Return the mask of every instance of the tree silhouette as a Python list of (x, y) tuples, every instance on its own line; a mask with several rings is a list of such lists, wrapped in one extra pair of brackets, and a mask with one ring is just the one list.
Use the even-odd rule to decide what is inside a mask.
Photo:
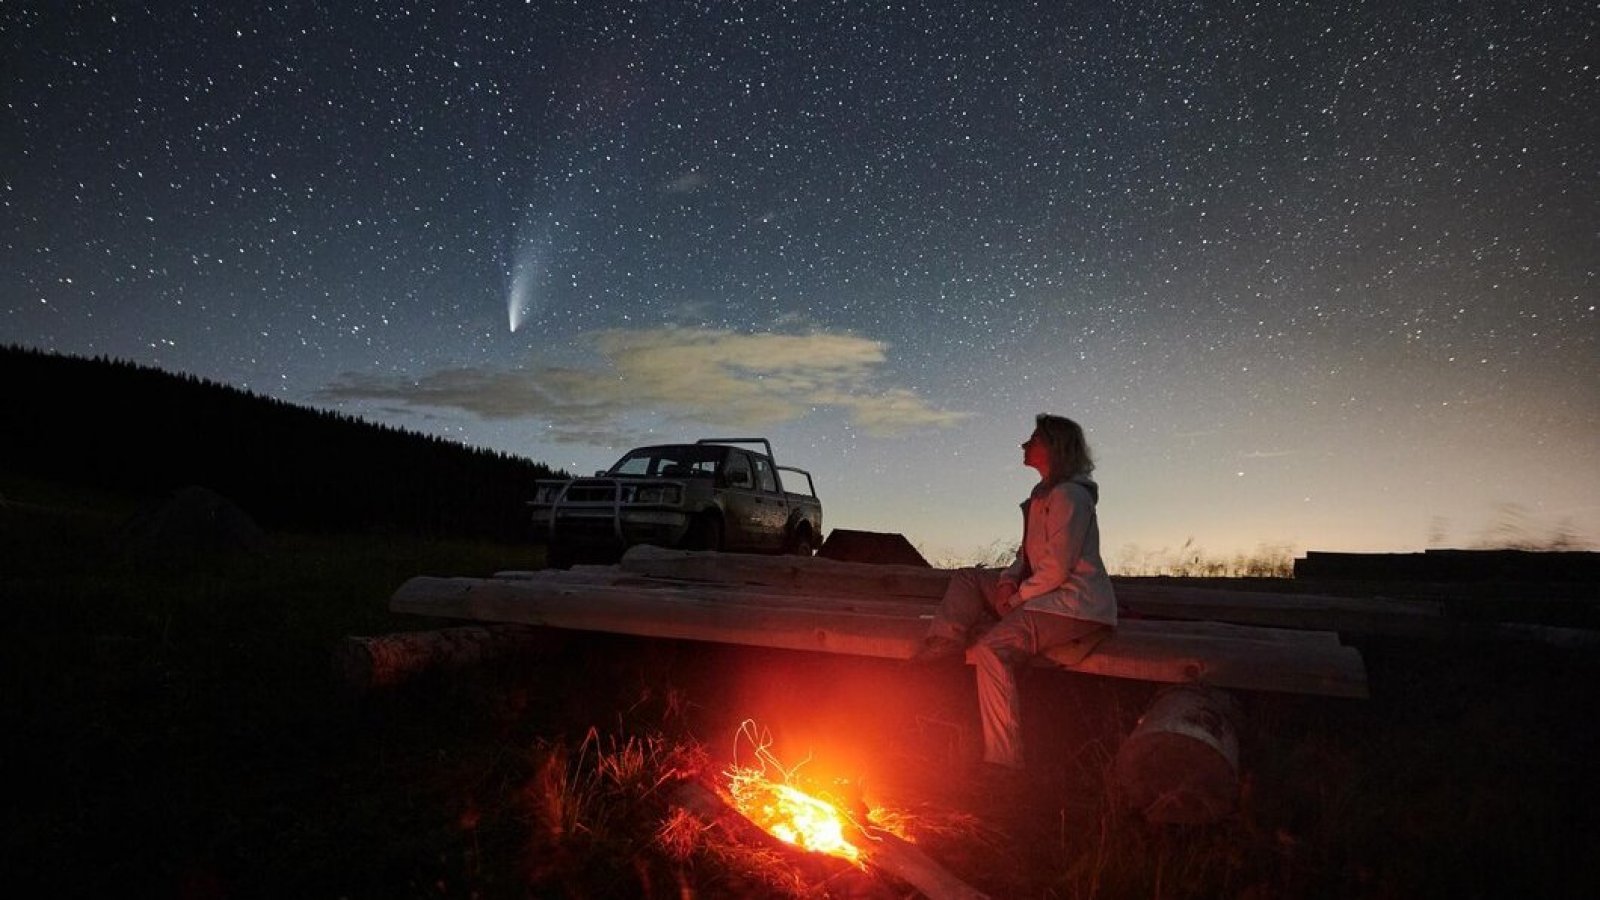
[(526, 536), (526, 507), (537, 479), (563, 474), (535, 461), (365, 421), (337, 412), (314, 410), (201, 379), (100, 357), (85, 359), (17, 347), (0, 347), (0, 402), (9, 420), (0, 439), (0, 465), (4, 470), (142, 496), (160, 495), (190, 484), (204, 485), (235, 501), (265, 527), (301, 531), (385, 531), (434, 537), (455, 536), (516, 540)]

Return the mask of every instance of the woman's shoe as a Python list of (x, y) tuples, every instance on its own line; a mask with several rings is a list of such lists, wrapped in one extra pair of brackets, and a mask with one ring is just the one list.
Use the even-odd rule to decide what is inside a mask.
[(965, 660), (966, 643), (953, 638), (935, 635), (926, 637), (918, 648), (910, 658), (910, 662), (921, 665), (933, 665)]

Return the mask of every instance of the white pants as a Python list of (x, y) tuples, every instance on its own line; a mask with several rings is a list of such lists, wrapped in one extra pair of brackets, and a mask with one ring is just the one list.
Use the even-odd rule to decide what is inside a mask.
[(1019, 607), (1000, 617), (993, 604), (998, 592), (1000, 569), (968, 568), (954, 571), (929, 633), (966, 642), (975, 629), (979, 632), (968, 653), (977, 671), (977, 692), (985, 746), (984, 761), (1009, 768), (1023, 769), (1019, 699), (1015, 669), (1048, 649), (1074, 642), (1105, 626), (1099, 623)]

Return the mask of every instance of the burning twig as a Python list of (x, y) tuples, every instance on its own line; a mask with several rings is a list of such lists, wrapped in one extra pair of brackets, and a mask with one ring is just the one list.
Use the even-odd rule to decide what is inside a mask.
[[(868, 871), (878, 870), (910, 884), (931, 900), (984, 900), (987, 896), (961, 880), (909, 843), (887, 831), (870, 825), (861, 828), (851, 823), (843, 829), (859, 853), (855, 863)], [(679, 784), (670, 795), (673, 803), (711, 822), (719, 822), (731, 819), (759, 828), (756, 823), (731, 804), (715, 789), (701, 781), (691, 780)], [(770, 836), (771, 831), (759, 829)]]
[[(685, 781), (673, 791), (672, 802), (712, 822), (734, 820), (755, 826), (765, 833), (801, 850), (837, 856), (866, 871), (878, 870), (911, 884), (932, 900), (977, 900), (985, 895), (961, 881), (908, 842), (869, 821), (865, 807), (856, 803), (811, 793), (794, 784), (799, 765), (785, 769), (771, 751), (770, 737), (748, 720), (740, 726), (739, 739), (751, 743), (759, 766), (739, 766), (736, 740), (735, 764), (726, 774), (728, 781), (726, 794), (700, 781)], [(779, 774), (781, 781), (767, 778), (768, 770)]]

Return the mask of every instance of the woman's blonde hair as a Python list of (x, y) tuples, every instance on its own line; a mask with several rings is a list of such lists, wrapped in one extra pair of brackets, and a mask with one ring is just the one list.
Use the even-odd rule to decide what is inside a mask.
[(1036, 430), (1044, 441), (1050, 463), (1050, 481), (1055, 482), (1065, 481), (1079, 474), (1087, 475), (1093, 471), (1094, 463), (1082, 429), (1075, 421), (1065, 417), (1042, 413), (1036, 416)]

